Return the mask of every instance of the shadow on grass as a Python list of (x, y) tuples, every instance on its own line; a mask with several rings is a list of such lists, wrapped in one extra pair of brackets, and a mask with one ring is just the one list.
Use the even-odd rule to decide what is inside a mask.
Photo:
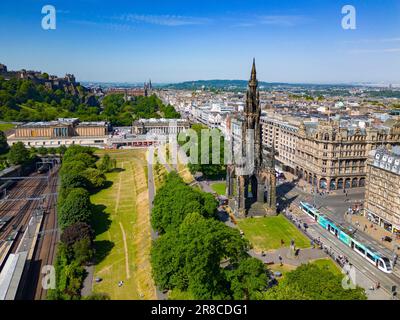
[(101, 240), (97, 241), (94, 241), (95, 255), (95, 264), (98, 264), (102, 262), (108, 255), (114, 246), (114, 243), (108, 240)]
[(90, 191), (91, 195), (97, 194), (99, 192), (106, 189), (110, 188), (113, 184), (113, 182), (108, 180), (104, 182), (104, 186), (100, 188), (92, 189)]
[[(110, 214), (105, 211), (106, 206), (102, 205), (94, 205), (92, 222), (92, 226), (95, 233), (95, 237), (109, 230), (110, 226), (112, 222), (110, 219)], [(96, 265), (104, 260), (108, 255), (114, 246), (114, 242), (107, 240), (94, 240), (95, 255), (94, 260)]]
[(112, 222), (109, 217), (111, 217), (109, 213), (105, 212), (106, 206), (102, 205), (94, 205), (93, 208), (93, 213), (92, 222), (91, 224), (95, 232), (95, 236), (96, 236), (105, 232), (109, 229)]

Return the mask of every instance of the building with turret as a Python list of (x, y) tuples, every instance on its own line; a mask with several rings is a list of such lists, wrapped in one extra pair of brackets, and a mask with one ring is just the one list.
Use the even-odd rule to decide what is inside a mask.
[(383, 147), (379, 147), (369, 153), (366, 169), (366, 189), (364, 209), (364, 214), (368, 219), (384, 228), (384, 229), (397, 235), (400, 235), (400, 148), (395, 148), (391, 149)]
[(270, 148), (273, 143), (276, 147), (276, 160), (283, 170), (291, 172), (319, 190), (340, 190), (366, 186), (366, 162), (370, 151), (382, 146), (393, 146), (400, 145), (400, 121), (395, 122), (391, 127), (355, 120), (314, 120), (298, 118), (291, 116), (268, 115), (262, 117), (263, 131), (263, 143)]

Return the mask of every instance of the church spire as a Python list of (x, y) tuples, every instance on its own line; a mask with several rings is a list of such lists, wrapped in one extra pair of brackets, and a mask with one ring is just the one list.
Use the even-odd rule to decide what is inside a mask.
[(251, 74), (251, 80), (256, 80), (256, 71), (255, 58), (253, 58), (253, 62)]
[(251, 75), (250, 79), (249, 84), (253, 86), (257, 86), (257, 75), (256, 71), (255, 58), (253, 58), (253, 62), (252, 66)]

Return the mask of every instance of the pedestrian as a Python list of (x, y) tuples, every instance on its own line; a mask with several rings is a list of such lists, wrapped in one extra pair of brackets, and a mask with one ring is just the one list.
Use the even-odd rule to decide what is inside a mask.
[(278, 258), (280, 262), (280, 266), (283, 266), (282, 260), (283, 260), (282, 256), (279, 254)]
[(378, 290), (380, 288), (380, 284), (379, 280), (376, 284), (376, 289)]
[(283, 241), (285, 240), (281, 239), (281, 246), (283, 246), (285, 242)]

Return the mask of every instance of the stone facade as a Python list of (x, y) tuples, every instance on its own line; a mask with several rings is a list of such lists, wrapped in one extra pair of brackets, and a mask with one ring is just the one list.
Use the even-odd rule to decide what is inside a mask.
[(400, 145), (400, 123), (390, 128), (379, 128), (368, 126), (363, 128), (344, 126), (338, 121), (303, 122), (297, 119), (290, 121), (263, 119), (263, 143), (269, 147), (273, 141), (277, 147), (276, 159), (282, 164), (285, 170), (290, 171), (314, 186), (319, 190), (338, 190), (365, 186), (366, 172), (366, 162), (370, 151), (382, 145), (392, 146)]
[(366, 168), (366, 193), (364, 209), (364, 213), (368, 218), (387, 230), (400, 235), (400, 153), (398, 149), (396, 153), (385, 148), (379, 148), (370, 153)]
[(152, 134), (160, 134), (162, 135), (177, 134), (188, 129), (189, 129), (190, 125), (189, 121), (182, 119), (142, 119), (133, 122), (132, 129), (132, 133), (137, 135)]
[(41, 146), (48, 147), (57, 147), (61, 145), (68, 145), (75, 144), (93, 146), (104, 145), (107, 143), (108, 131), (108, 124), (105, 122), (81, 122), (76, 118), (70, 118), (66, 119), (58, 119), (57, 121), (41, 122), (31, 122), (17, 126), (14, 134), (10, 135), (7, 139), (10, 145), (20, 141), (24, 143), (28, 147), (37, 147)]

